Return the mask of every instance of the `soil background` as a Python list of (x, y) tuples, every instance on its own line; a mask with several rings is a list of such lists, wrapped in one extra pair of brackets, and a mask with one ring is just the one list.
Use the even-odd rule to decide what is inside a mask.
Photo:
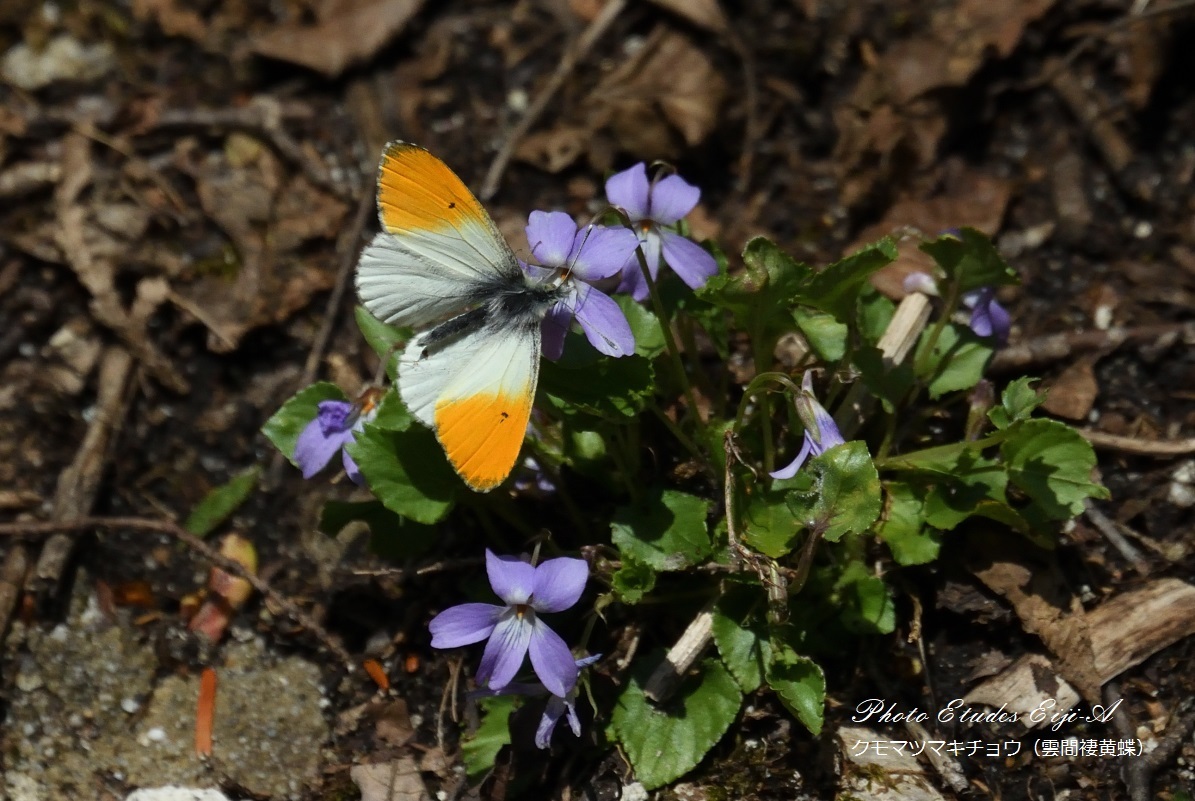
[[(616, 753), (591, 750), (551, 760), (517, 747), (480, 788), (465, 784), (442, 693), (455, 664), (428, 648), (427, 619), (457, 596), (460, 552), (447, 541), (421, 560), (438, 568), (418, 576), (371, 552), (359, 531), (332, 537), (316, 530), (323, 502), (361, 498), (347, 481), (303, 481), (258, 431), (284, 400), (317, 378), (335, 381), (351, 395), (371, 379), (378, 363), (353, 324), (352, 263), (373, 229), (374, 172), (384, 142), (399, 138), (429, 147), (479, 193), (518, 253), (528, 251), (521, 229), (531, 209), (562, 209), (582, 218), (601, 210), (604, 175), (638, 161), (666, 160), (703, 191), (690, 227), (735, 258), (750, 237), (763, 233), (811, 265), (830, 263), (864, 242), (971, 225), (993, 236), (1023, 283), (999, 295), (1014, 319), (1010, 348), (993, 363), (993, 380), (1037, 374), (1051, 390), (1047, 413), (1097, 432), (1101, 475), (1113, 498), (1063, 532), (1063, 544), (1038, 571), (1056, 581), (1075, 616), (1164, 579), (1190, 580), (1195, 560), (1195, 331), (1189, 324), (1195, 304), (1195, 5), (1181, 0), (938, 0), (931, 2), (525, 0), (521, 2), (386, 0), (167, 0), (7, 2), (0, 6), (0, 521), (0, 626), (6, 633), (0, 702), (7, 793), (15, 798), (123, 798), (133, 787), (188, 781), (243, 798), (633, 798), (630, 770)], [(974, 567), (975, 552), (948, 543), (938, 563), (899, 576), (899, 630), (828, 666), (827, 734), (811, 738), (772, 697), (760, 696), (698, 769), (659, 797), (684, 799), (882, 797), (888, 777), (855, 786), (837, 732), (864, 699), (885, 698), (908, 710), (958, 698), (1026, 653), (1058, 654), (1058, 642), (1009, 585)], [(1031, 733), (1021, 754), (959, 759), (961, 776), (923, 765), (931, 797), (1185, 799), (1195, 792), (1189, 606), (1163, 637), (1118, 675), (1093, 679), (1105, 702), (1123, 699), (1115, 720), (1062, 735), (1141, 740), (1147, 756), (1037, 757)], [(222, 645), (209, 646), (184, 627), (212, 563), (161, 521), (182, 521), (210, 491), (257, 464), (259, 488), (222, 528), (249, 539), (273, 596), (215, 616), (231, 627)], [(277, 715), (243, 738), (261, 748), (199, 761), (180, 746), (177, 769), (135, 764), (113, 745), (121, 770), (82, 758), (54, 774), (55, 748), (89, 754), (110, 738), (150, 741), (193, 711), (204, 666)], [(388, 693), (341, 657), (306, 622), (389, 675)], [(35, 524), (91, 515), (136, 520), (52, 530)], [(409, 784), (373, 789), (359, 765), (380, 765)], [(934, 734), (999, 741), (1000, 727), (977, 725)], [(909, 254), (878, 283), (896, 297)], [(261, 762), (262, 777), (240, 773), (235, 763)]]

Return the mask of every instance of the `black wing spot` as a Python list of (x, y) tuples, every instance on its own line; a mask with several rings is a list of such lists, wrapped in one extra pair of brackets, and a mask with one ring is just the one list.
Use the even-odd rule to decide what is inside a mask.
[(448, 209), (453, 209), (457, 206), (456, 205), (455, 201), (451, 201), (448, 205)]
[(500, 413), (501, 417), (501, 418), (504, 422), (509, 416), (509, 413), (508, 413), (504, 411)]

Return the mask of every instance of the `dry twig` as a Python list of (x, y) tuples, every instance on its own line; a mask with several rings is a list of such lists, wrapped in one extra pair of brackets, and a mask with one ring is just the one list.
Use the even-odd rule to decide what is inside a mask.
[(352, 657), (340, 642), (294, 602), (276, 590), (260, 577), (235, 560), (223, 555), (174, 521), (132, 517), (80, 517), (68, 520), (38, 521), (0, 523), (0, 537), (33, 537), (94, 528), (123, 528), (138, 531), (164, 533), (178, 540), (224, 570), (245, 580), (267, 599), (282, 609), (284, 613), (305, 628), (340, 659), (348, 672), (355, 672), (357, 667)]
[(543, 88), (530, 105), (522, 119), (511, 129), (491, 164), (481, 185), (479, 196), (482, 200), (488, 200), (496, 193), (505, 171), (519, 143), (537, 121), (566, 80), (627, 5), (627, 0), (608, 0), (599, 13), (575, 42), (566, 48), (557, 67)]
[(1011, 345), (999, 351), (993, 358), (989, 366), (991, 372), (1007, 372), (1059, 361), (1079, 352), (1117, 348), (1126, 342), (1152, 340), (1167, 336), (1180, 336), (1185, 340), (1195, 339), (1195, 323), (1188, 322), (1127, 327), (1115, 327), (1104, 330), (1069, 332), (1045, 335)]
[(1079, 431), (1095, 448), (1117, 451), (1124, 453), (1164, 458), (1195, 453), (1195, 438), (1172, 440), (1147, 440), (1117, 435), (1090, 429), (1080, 429)]
[[(111, 445), (119, 435), (129, 401), (128, 387), (133, 371), (133, 358), (123, 346), (113, 345), (105, 352), (98, 373), (97, 411), (90, 423), (73, 461), (59, 476), (51, 513), (54, 520), (69, 520), (83, 517), (90, 513), (94, 504)], [(33, 573), (34, 591), (43, 596), (53, 592), (59, 585), (67, 562), (75, 544), (75, 538), (60, 532), (52, 535), (44, 544)]]

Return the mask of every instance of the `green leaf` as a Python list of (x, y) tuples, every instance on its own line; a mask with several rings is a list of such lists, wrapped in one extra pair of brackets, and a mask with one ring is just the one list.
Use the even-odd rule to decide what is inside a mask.
[(819, 665), (809, 658), (799, 655), (788, 646), (772, 642), (772, 657), (767, 666), (766, 677), (768, 685), (776, 692), (783, 705), (814, 735), (820, 734), (824, 721), (825, 697), (825, 676)]
[(923, 501), (916, 489), (906, 482), (886, 482), (884, 486), (887, 494), (885, 510), (877, 531), (879, 538), (887, 544), (896, 562), (902, 565), (924, 564), (935, 560), (939, 554), (941, 537), (939, 533), (926, 525), (923, 519)]
[(975, 229), (964, 226), (956, 235), (946, 234), (933, 241), (923, 243), (921, 247), (943, 270), (948, 280), (959, 282), (961, 293), (982, 287), (1012, 285), (1019, 283), (1019, 276), (1004, 262), (989, 237)]
[(635, 777), (648, 791), (666, 785), (693, 769), (720, 739), (734, 721), (742, 704), (742, 695), (734, 679), (718, 660), (707, 659), (702, 662), (699, 675), (690, 677), (683, 682), (675, 696), (661, 708), (650, 702), (643, 693), (643, 685), (658, 659), (635, 674), (620, 696), (612, 715), (611, 732), (620, 743), (635, 772)]
[(744, 271), (732, 275), (721, 273), (711, 278), (696, 295), (703, 300), (732, 312), (741, 327), (756, 331), (769, 328), (776, 320), (788, 320), (787, 310), (792, 307), (798, 288), (813, 275), (811, 268), (794, 260), (771, 241), (763, 237), (756, 237), (748, 242), (743, 252)]
[(845, 355), (849, 331), (849, 327), (839, 322), (829, 313), (798, 306), (793, 312), (795, 322), (816, 355), (824, 361), (831, 362), (837, 361)]
[(380, 557), (395, 561), (399, 561), (422, 555), (427, 552), (440, 536), (438, 528), (405, 519), (388, 509), (378, 500), (351, 502), (332, 500), (325, 504), (320, 516), (318, 527), (321, 532), (334, 537), (349, 523), (360, 521), (370, 528), (370, 551)]
[(1010, 436), (1001, 444), (1001, 454), (1007, 466), (1010, 480), (1030, 498), (1032, 505), (1020, 511), (1037, 528), (1044, 528), (1049, 520), (1067, 520), (1082, 512), (1086, 498), (1110, 498), (1107, 489), (1089, 480), (1097, 459), (1091, 445), (1077, 431), (1062, 423), (1050, 420), (1028, 420), (1008, 429)]
[(377, 414), (370, 423), (377, 428), (389, 431), (404, 431), (410, 428), (414, 419), (405, 406), (397, 390), (393, 387), (384, 394), (378, 409)]
[(663, 331), (656, 315), (628, 295), (620, 294), (613, 297), (629, 323), (635, 342), (635, 354), (651, 360), (664, 351), (666, 347)]
[(848, 630), (863, 634), (890, 634), (895, 629), (895, 607), (887, 586), (881, 579), (867, 572), (866, 565), (857, 561), (847, 565), (836, 585), (836, 590), (840, 597), (840, 620)]
[(706, 519), (711, 504), (706, 500), (674, 490), (657, 491), (650, 492), (640, 504), (617, 509), (611, 522), (612, 540), (624, 559), (631, 558), (660, 571), (678, 570), (701, 561), (712, 552)]
[(199, 537), (205, 537), (214, 530), (244, 503), (256, 488), (261, 474), (261, 468), (255, 465), (243, 470), (223, 485), (210, 491), (194, 508), (183, 525), (186, 530)]
[(854, 441), (832, 448), (809, 462), (807, 468), (814, 477), (813, 490), (806, 492), (791, 490), (786, 501), (790, 510), (808, 529), (822, 528), (826, 541), (835, 542), (848, 533), (866, 531), (877, 519), (881, 510), (881, 489), (877, 471), (864, 442)]
[(933, 327), (926, 329), (920, 337), (913, 362), (921, 371), (918, 376), (926, 382), (931, 399), (935, 399), (948, 392), (970, 389), (980, 381), (994, 348), (966, 327), (951, 323), (944, 326), (931, 354), (927, 358), (926, 354)]
[(893, 413), (906, 399), (915, 379), (912, 366), (908, 361), (894, 366), (889, 364), (880, 350), (871, 344), (856, 350), (852, 360), (868, 390), (880, 401), (886, 411)]
[(344, 393), (334, 384), (327, 382), (319, 382), (302, 390), (287, 401), (283, 405), (262, 427), (263, 434), (294, 464), (294, 451), (297, 440), (304, 428), (315, 419), (318, 412), (318, 404), (325, 400), (346, 400)]
[(788, 493), (776, 489), (762, 490), (758, 487), (742, 506), (742, 539), (748, 546), (772, 558), (781, 558), (793, 550), (797, 536), (804, 528), (801, 519), (792, 513), (785, 501)]
[(567, 338), (564, 357), (558, 362), (543, 361), (540, 373), (540, 396), (548, 406), (565, 415), (581, 412), (617, 422), (623, 422), (638, 415), (644, 408), (654, 389), (654, 372), (651, 362), (638, 354), (617, 358), (601, 356), (586, 341), (583, 346), (589, 350), (588, 354), (583, 353), (580, 345), (574, 345), (570, 351), (570, 339), (584, 339), (572, 333)]
[(859, 330), (865, 342), (874, 346), (880, 340), (890, 324), (895, 313), (896, 305), (890, 300), (873, 287), (867, 286), (860, 292), (858, 323)]
[(1032, 385), (1040, 379), (1023, 377), (1007, 385), (1001, 397), (1001, 406), (992, 408), (988, 413), (988, 417), (998, 429), (1005, 429), (1014, 423), (1030, 419), (1033, 411), (1045, 401), (1045, 393), (1037, 391)]
[(409, 328), (397, 328), (381, 322), (361, 305), (354, 309), (355, 320), (361, 333), (366, 341), (379, 357), (387, 363), (386, 372), (390, 379), (394, 380), (397, 370), (397, 360), (394, 355), (401, 351), (401, 346), (412, 336)]
[(973, 450), (963, 450), (949, 467), (939, 475), (925, 495), (924, 518), (928, 524), (939, 529), (950, 530), (975, 513), (983, 501), (988, 500), (1005, 503), (1008, 475), (1003, 466), (994, 460), (986, 458)]
[(461, 745), (462, 756), (469, 782), (474, 785), (480, 783), (493, 768), (496, 760), (502, 748), (511, 743), (509, 720), (516, 706), (516, 696), (496, 696), (481, 700), (479, 703), (485, 711), (480, 725), (473, 735), (464, 739)]
[(771, 657), (771, 647), (766, 635), (766, 629), (752, 617), (752, 595), (758, 596), (758, 590), (750, 595), (744, 592), (733, 593), (720, 599), (714, 610), (712, 620), (712, 635), (722, 661), (733, 677), (744, 694), (753, 693), (763, 682), (764, 666)]
[(897, 258), (897, 249), (890, 239), (884, 238), (829, 266), (814, 275), (801, 286), (797, 296), (801, 302), (829, 313), (840, 322), (846, 325), (854, 324), (856, 317), (856, 306), (860, 295), (869, 284), (869, 278), (874, 273)]
[(376, 496), (390, 510), (417, 523), (432, 524), (441, 521), (451, 509), (462, 483), (448, 463), (432, 432), (418, 425), (401, 432), (384, 431), (368, 423), (347, 448)]
[(639, 603), (645, 595), (655, 588), (657, 573), (653, 568), (641, 562), (630, 559), (624, 559), (621, 567), (611, 576), (611, 585), (619, 600), (627, 604), (634, 605)]

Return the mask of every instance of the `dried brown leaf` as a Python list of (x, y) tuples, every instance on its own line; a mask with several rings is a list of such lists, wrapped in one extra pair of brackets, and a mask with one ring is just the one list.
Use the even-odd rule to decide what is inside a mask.
[(1007, 600), (1013, 607), (1024, 629), (1040, 638), (1055, 658), (1059, 671), (1089, 703), (1100, 703), (1102, 679), (1097, 669), (1091, 634), (1081, 602), (1065, 585), (1054, 562), (1031, 552), (1018, 544), (1015, 548), (1005, 539), (986, 537), (976, 540), (982, 554), (982, 562), (972, 571), (984, 584)]
[(1051, 414), (1071, 420), (1086, 420), (1093, 406), (1099, 390), (1090, 359), (1069, 365), (1050, 385), (1043, 409)]
[[(1176, 642), (1195, 633), (1195, 586), (1174, 578), (1165, 578), (1106, 600), (1087, 614), (1095, 660), (1095, 668), (1101, 682), (1106, 682)], [(1029, 715), (1047, 701), (1056, 703), (1051, 712), (1064, 712), (1079, 702), (1079, 696), (1068, 684), (1057, 676), (1049, 661), (1040, 654), (1028, 654), (1015, 661), (1012, 666), (973, 689), (965, 698), (966, 704), (979, 703), (997, 707), (1004, 705), (1008, 711), (1017, 713), (1019, 721), (1028, 729), (1042, 722), (1049, 723), (1049, 717), (1035, 723)]]
[(350, 777), (361, 792), (361, 801), (430, 801), (430, 796), (420, 776), (418, 766), (411, 757), (404, 756), (394, 761), (354, 766), (350, 771)]
[(177, 0), (133, 0), (132, 9), (134, 17), (142, 22), (151, 20), (155, 21), (167, 36), (179, 36), (201, 43), (207, 35), (207, 27), (202, 17), (190, 8), (181, 7)]
[[(932, 197), (906, 196), (897, 200), (880, 221), (865, 229), (845, 251), (849, 253), (882, 237), (909, 231), (930, 238), (952, 227), (971, 226), (993, 237), (999, 230), (1011, 196), (1012, 186), (1010, 181), (973, 170), (951, 161), (947, 166), (942, 191)], [(935, 269), (931, 258), (918, 249), (919, 236), (898, 242), (898, 259), (875, 274), (872, 280), (874, 285), (887, 296), (898, 299), (904, 296), (903, 280), (911, 271), (932, 273)]]
[(727, 18), (716, 0), (651, 0), (657, 5), (681, 17), (698, 26), (715, 33), (724, 33), (728, 26)]
[(402, 31), (406, 24), (422, 8), (423, 0), (335, 0), (334, 6), (326, 4), (319, 23), (312, 25), (283, 26), (256, 37), (251, 42), (252, 50), (262, 55), (302, 65), (330, 76), (338, 75), (351, 65), (370, 58)]
[(639, 55), (614, 72), (597, 87), (589, 98), (589, 104), (594, 110), (590, 118), (594, 128), (607, 123), (624, 149), (645, 158), (673, 157), (680, 148), (674, 137), (674, 131), (679, 133), (684, 143), (691, 147), (699, 144), (712, 132), (728, 87), (706, 54), (682, 34), (659, 27), (649, 38)]

